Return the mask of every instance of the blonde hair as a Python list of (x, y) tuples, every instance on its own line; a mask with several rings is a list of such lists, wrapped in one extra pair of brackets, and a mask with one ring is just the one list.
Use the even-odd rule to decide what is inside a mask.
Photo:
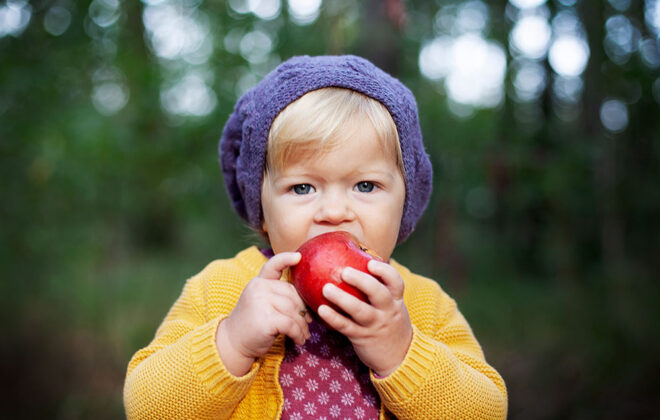
[(287, 106), (273, 121), (268, 137), (265, 171), (282, 169), (293, 155), (307, 154), (314, 156), (331, 150), (350, 138), (352, 131), (346, 127), (354, 128), (358, 122), (357, 117), (366, 117), (371, 123), (384, 150), (395, 158), (402, 175), (405, 176), (404, 167), (397, 129), (390, 113), (382, 103), (361, 93), (345, 88), (328, 87), (309, 92)]

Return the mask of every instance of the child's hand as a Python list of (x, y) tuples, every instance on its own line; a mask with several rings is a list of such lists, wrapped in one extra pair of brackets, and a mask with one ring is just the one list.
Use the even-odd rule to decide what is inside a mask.
[(404, 359), (412, 339), (412, 325), (403, 299), (404, 283), (397, 271), (389, 264), (373, 260), (369, 262), (368, 269), (372, 275), (347, 267), (342, 273), (343, 280), (359, 289), (366, 294), (371, 304), (363, 302), (331, 284), (324, 285), (323, 295), (347, 313), (351, 318), (343, 316), (326, 305), (322, 305), (318, 310), (319, 316), (329, 325), (349, 338), (359, 358), (379, 376), (387, 376), (397, 368)]
[(268, 351), (279, 334), (287, 335), (297, 344), (303, 344), (310, 335), (307, 323), (311, 321), (311, 316), (305, 312), (305, 305), (292, 284), (280, 280), (283, 272), (286, 268), (298, 263), (301, 257), (299, 253), (285, 252), (276, 255), (264, 264), (259, 274), (246, 285), (236, 305), (228, 317), (219, 324), (216, 336), (216, 343), (220, 356), (228, 370), (235, 376), (241, 376), (249, 371), (255, 359), (262, 356)]

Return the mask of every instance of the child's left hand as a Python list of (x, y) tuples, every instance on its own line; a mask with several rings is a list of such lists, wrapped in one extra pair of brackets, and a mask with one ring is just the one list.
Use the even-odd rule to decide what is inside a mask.
[(351, 268), (344, 268), (341, 279), (359, 289), (366, 294), (370, 303), (363, 302), (331, 284), (324, 285), (323, 296), (347, 313), (350, 317), (349, 319), (326, 305), (321, 305), (318, 309), (318, 315), (330, 326), (346, 336), (352, 343), (358, 357), (379, 376), (386, 376), (393, 372), (404, 359), (412, 340), (412, 325), (403, 299), (404, 283), (397, 271), (387, 263), (371, 260), (368, 265), (371, 275)]

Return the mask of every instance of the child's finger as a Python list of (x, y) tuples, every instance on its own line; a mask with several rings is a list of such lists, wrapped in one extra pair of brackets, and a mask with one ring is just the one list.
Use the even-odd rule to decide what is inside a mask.
[(360, 290), (365, 294), (372, 305), (377, 308), (382, 308), (387, 306), (393, 299), (392, 293), (388, 286), (372, 275), (349, 267), (347, 267), (342, 272), (342, 280)]
[(350, 337), (355, 331), (356, 326), (351, 320), (340, 314), (336, 311), (327, 305), (320, 305), (318, 309), (317, 308), (317, 313), (322, 320), (327, 323), (330, 327), (344, 335)]
[(270, 299), (270, 305), (279, 313), (293, 320), (297, 323), (302, 331), (304, 336), (308, 337), (309, 333), (307, 324), (312, 320), (307, 311), (305, 304), (300, 297), (292, 284), (280, 282), (269, 282), (274, 293), (272, 295)]
[(309, 322), (313, 321), (312, 320), (311, 316), (307, 314), (307, 308), (305, 302), (304, 302), (293, 284), (285, 282), (275, 282), (267, 281), (269, 288), (273, 294), (281, 296), (295, 303), (295, 311)]
[(323, 296), (342, 310), (355, 322), (360, 325), (365, 325), (371, 322), (375, 315), (375, 309), (368, 303), (364, 302), (352, 295), (344, 291), (332, 284), (327, 284), (322, 288)]
[(388, 288), (392, 296), (396, 299), (402, 299), (404, 292), (404, 285), (403, 281), (395, 268), (388, 264), (380, 261), (373, 260), (368, 263), (367, 267), (370, 273), (380, 279), (384, 285)]
[(302, 317), (297, 316), (291, 317), (278, 312), (276, 312), (270, 316), (272, 316), (272, 321), (276, 328), (278, 334), (283, 334), (291, 338), (297, 345), (303, 345), (310, 336), (309, 330), (307, 324)]
[(279, 280), (282, 276), (282, 274), (286, 268), (297, 264), (301, 258), (301, 254), (297, 252), (283, 252), (278, 254), (277, 254), (268, 260), (263, 266), (260, 272), (259, 276), (266, 279)]
[(306, 322), (306, 318), (303, 313), (306, 311), (306, 307), (303, 301), (297, 296), (287, 295), (273, 294), (272, 298), (271, 303), (276, 310), (281, 313), (287, 316), (293, 317), (295, 316), (299, 318), (304, 322)]

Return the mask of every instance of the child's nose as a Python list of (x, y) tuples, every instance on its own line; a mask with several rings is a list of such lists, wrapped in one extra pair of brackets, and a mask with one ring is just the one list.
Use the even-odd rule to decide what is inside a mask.
[(334, 224), (338, 224), (352, 220), (354, 216), (349, 200), (345, 193), (337, 191), (329, 191), (324, 194), (321, 205), (317, 214), (316, 221)]

